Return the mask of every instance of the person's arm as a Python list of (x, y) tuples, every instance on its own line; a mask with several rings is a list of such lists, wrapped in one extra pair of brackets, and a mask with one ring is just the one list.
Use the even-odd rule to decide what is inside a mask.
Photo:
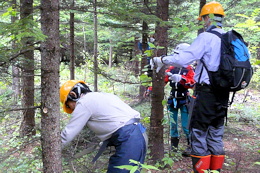
[(160, 72), (159, 71), (162, 67), (164, 64), (171, 65), (177, 67), (186, 67), (191, 64), (195, 61), (201, 59), (205, 53), (207, 49), (207, 36), (203, 33), (201, 33), (187, 49), (183, 50), (178, 53), (175, 53), (171, 55), (167, 56), (158, 57), (154, 57), (150, 64), (152, 69), (155, 67), (156, 67), (156, 72)]
[(61, 133), (61, 137), (62, 145), (63, 147), (74, 139), (80, 132), (84, 127), (89, 119), (91, 115), (90, 111), (80, 103), (77, 103), (75, 110), (73, 111), (72, 116), (69, 122)]

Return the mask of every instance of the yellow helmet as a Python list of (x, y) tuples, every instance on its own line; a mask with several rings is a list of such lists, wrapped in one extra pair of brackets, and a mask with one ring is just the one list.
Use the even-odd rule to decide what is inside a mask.
[(77, 83), (81, 83), (86, 84), (84, 81), (78, 80), (70, 80), (66, 82), (60, 87), (60, 102), (62, 103), (63, 109), (65, 112), (70, 114), (74, 111), (73, 110), (67, 107), (66, 104), (67, 99), (70, 92)]
[(215, 1), (211, 1), (213, 2), (210, 2), (204, 5), (201, 10), (198, 20), (201, 20), (201, 17), (205, 15), (212, 14), (218, 14), (224, 16), (225, 16), (224, 10), (221, 4)]

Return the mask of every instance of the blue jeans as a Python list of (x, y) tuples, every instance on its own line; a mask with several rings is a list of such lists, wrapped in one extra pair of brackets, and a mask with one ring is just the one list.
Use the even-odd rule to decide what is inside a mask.
[(180, 108), (173, 108), (172, 106), (168, 105), (168, 109), (170, 112), (170, 136), (173, 137), (178, 137), (180, 136), (178, 130), (178, 110), (180, 110), (181, 118), (181, 124), (183, 131), (187, 138), (189, 138), (189, 134), (188, 123), (189, 118), (187, 106), (185, 105), (180, 106)]
[[(122, 169), (115, 168), (114, 166), (129, 165), (134, 165), (129, 163), (129, 159), (133, 160), (138, 161), (143, 164), (145, 159), (146, 151), (146, 143), (140, 128), (140, 124), (136, 125), (137, 124), (131, 124), (123, 127), (116, 131), (112, 136), (109, 141), (108, 146), (115, 146), (116, 152), (110, 157), (109, 162), (107, 173), (129, 173), (130, 171)], [(135, 171), (135, 173), (139, 173), (139, 171)]]

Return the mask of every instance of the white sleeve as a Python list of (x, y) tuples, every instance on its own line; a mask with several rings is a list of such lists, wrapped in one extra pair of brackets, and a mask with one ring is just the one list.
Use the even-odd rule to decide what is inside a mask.
[(206, 49), (205, 43), (206, 45), (206, 41), (204, 38), (203, 34), (204, 33), (200, 34), (188, 48), (182, 51), (179, 51), (179, 53), (175, 53), (171, 55), (163, 57), (163, 63), (166, 64), (172, 65), (176, 67), (187, 67), (195, 61), (202, 58), (205, 53), (207, 48)]
[(84, 107), (82, 103), (77, 103), (77, 105), (75, 109), (72, 114), (72, 116), (69, 122), (64, 129), (61, 134), (61, 138), (62, 146), (64, 146), (73, 140), (80, 132), (84, 127), (88, 121), (91, 115), (91, 112), (85, 107)]

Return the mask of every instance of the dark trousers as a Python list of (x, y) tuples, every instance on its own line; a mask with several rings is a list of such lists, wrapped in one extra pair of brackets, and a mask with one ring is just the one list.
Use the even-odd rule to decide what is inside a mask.
[(216, 155), (224, 155), (223, 142), (222, 140), (224, 131), (224, 121), (227, 114), (227, 105), (229, 97), (229, 92), (223, 91), (215, 91), (210, 88), (210, 86), (196, 86), (196, 99), (193, 111), (190, 125), (191, 145), (192, 149), (191, 154), (198, 156), (206, 156), (211, 154)]
[[(130, 159), (144, 163), (146, 152), (146, 145), (145, 140), (142, 133), (140, 129), (140, 124), (131, 124), (123, 127), (116, 131), (109, 140), (108, 146), (115, 146), (116, 152), (110, 157), (109, 162), (108, 169), (107, 173), (128, 173), (131, 171), (116, 168), (113, 166), (129, 165), (133, 165), (135, 164), (129, 162)], [(134, 172), (138, 173), (139, 171)]]

